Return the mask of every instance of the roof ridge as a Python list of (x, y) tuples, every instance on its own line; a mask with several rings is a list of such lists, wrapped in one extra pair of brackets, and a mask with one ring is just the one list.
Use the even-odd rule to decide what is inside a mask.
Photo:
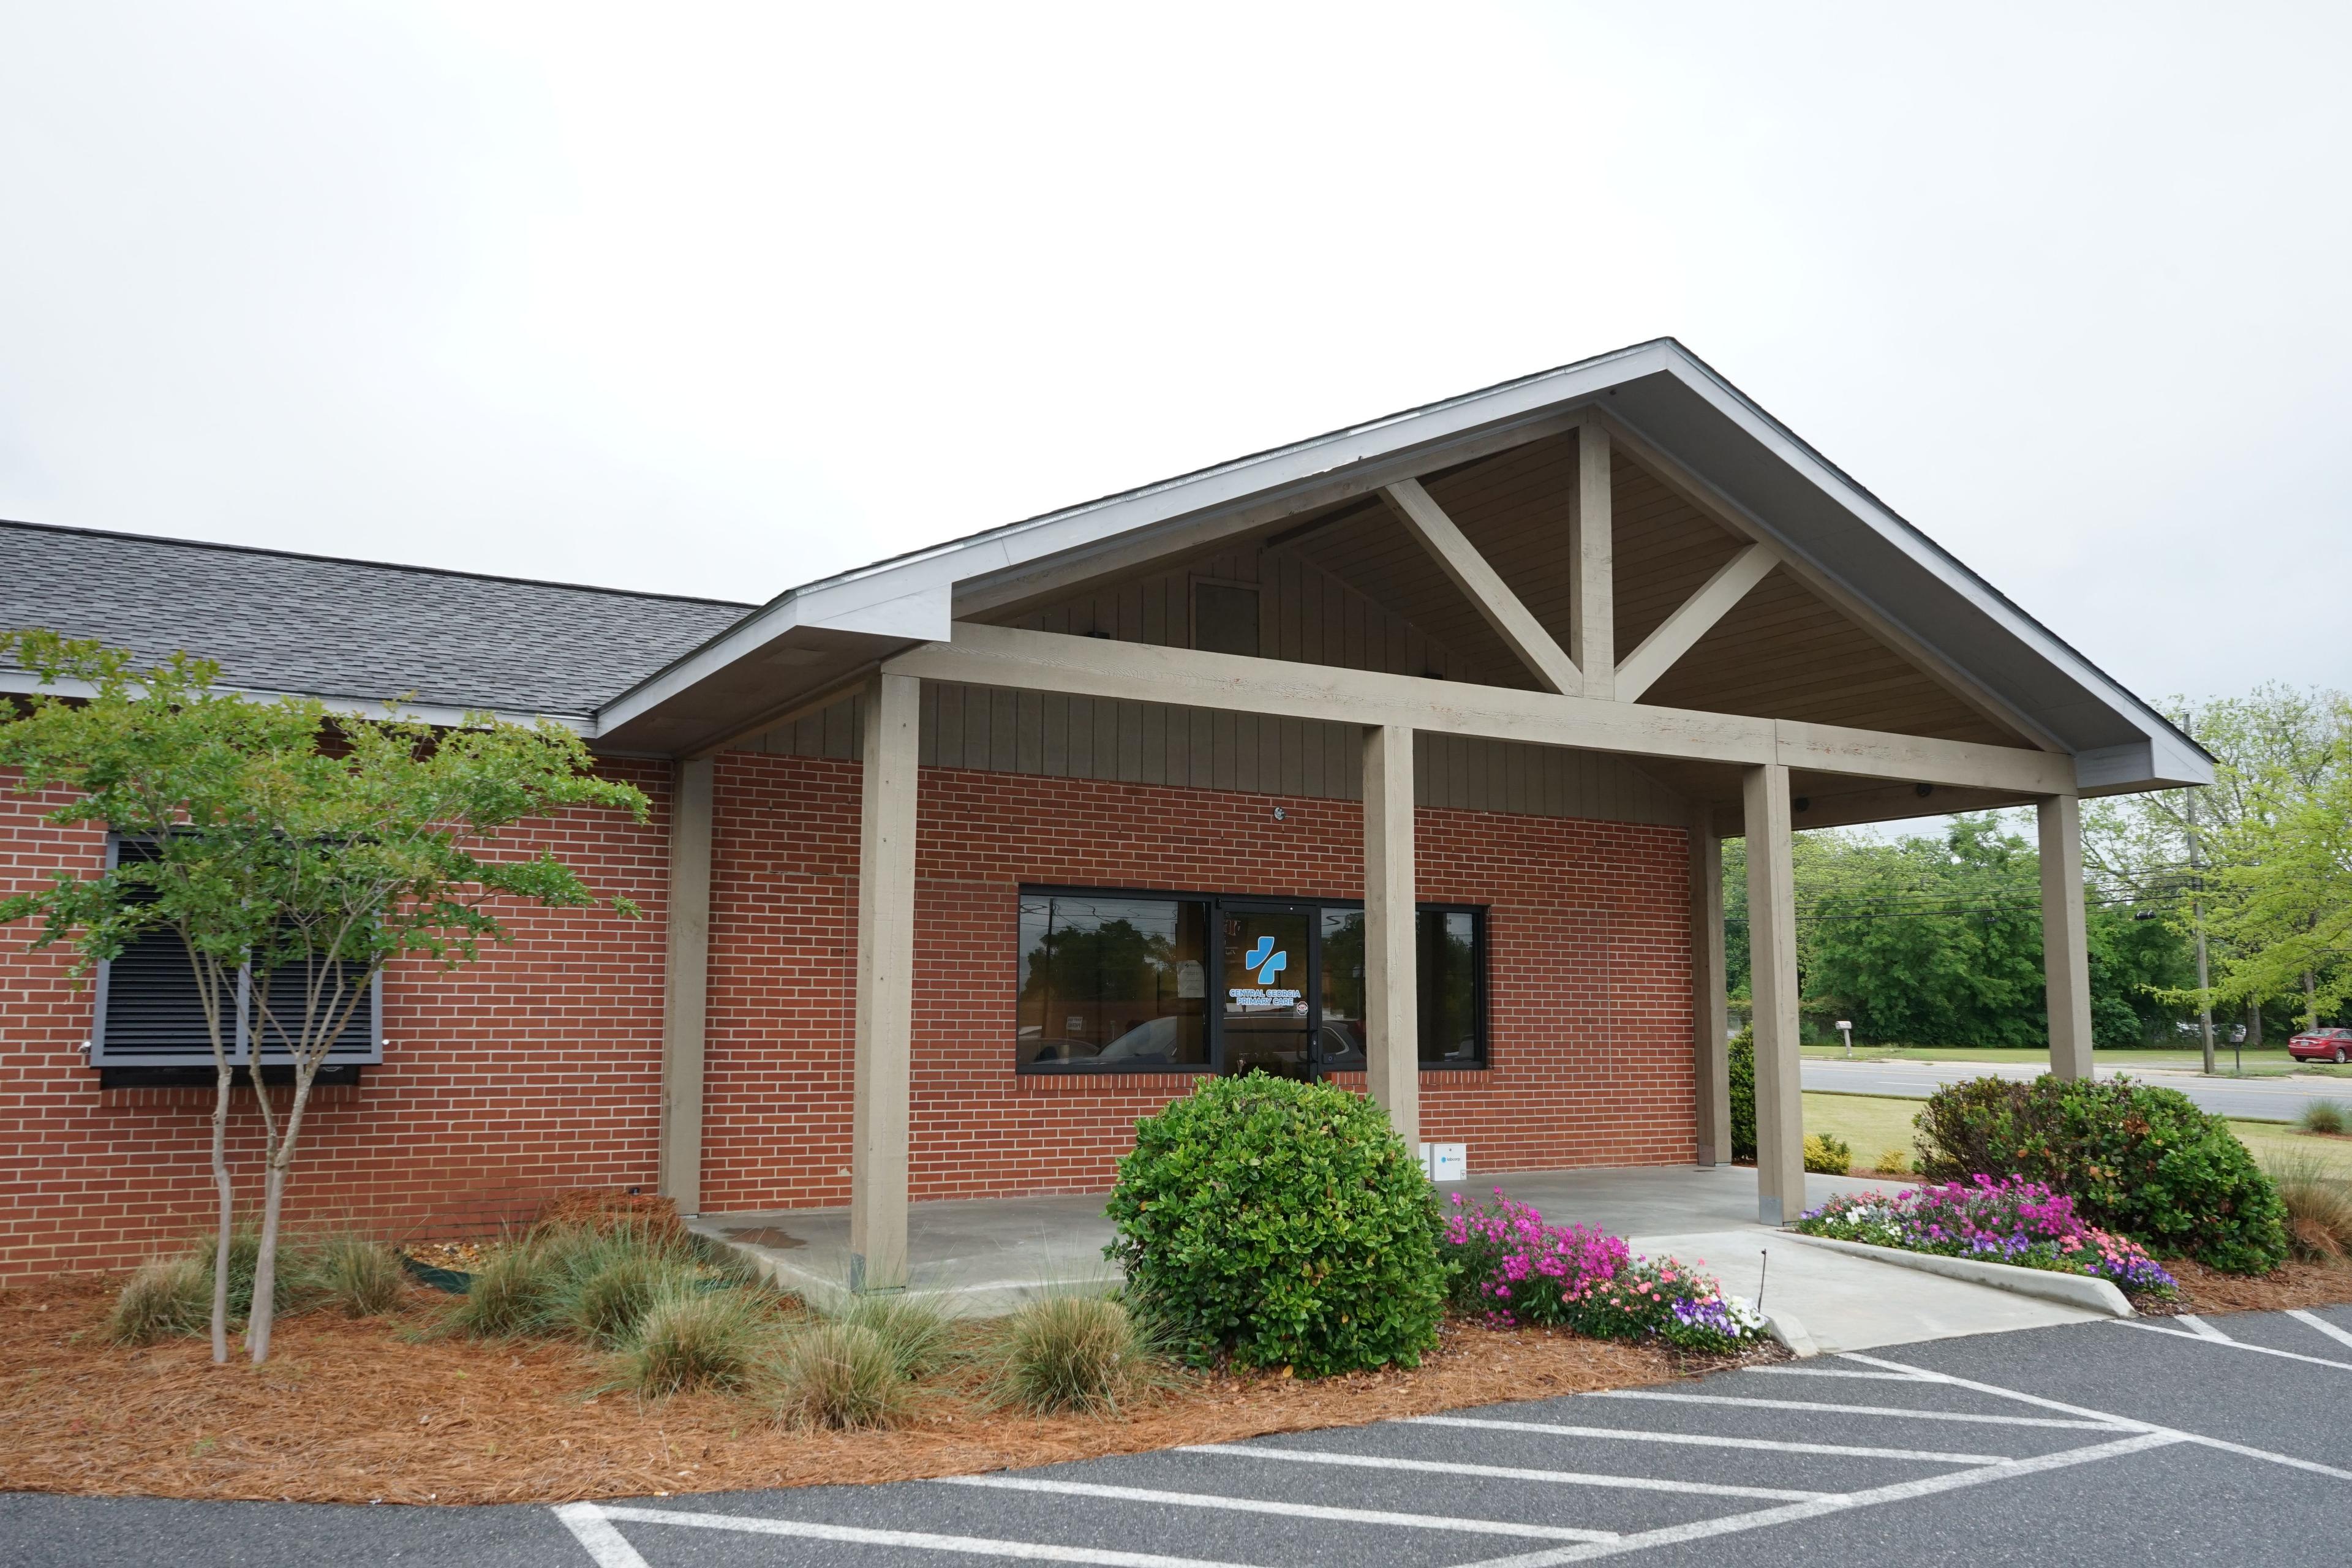
[(476, 572), (403, 563), (377, 561), (267, 547), (1, 518), (0, 529), (15, 529), (174, 546), (203, 551), (251, 554), (466, 580), (559, 589), (642, 600), (702, 605), (742, 610), (757, 608), (753, 603)]

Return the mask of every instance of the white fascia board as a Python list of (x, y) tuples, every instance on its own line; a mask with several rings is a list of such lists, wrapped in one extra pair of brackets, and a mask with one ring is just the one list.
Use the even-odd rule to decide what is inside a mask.
[[(2044, 660), (2057, 667), (2147, 737), (2147, 770), (2129, 779), (2131, 746), (2099, 749), (2103, 771), (2116, 774), (2105, 786), (2113, 793), (2177, 782), (2208, 784), (2213, 777), (2213, 762), (2144, 703), (2001, 595), (1988, 583), (1864, 491), (1708, 368), (1683, 351), (1667, 356), (1666, 371), (1816, 489), (1833, 499), (1851, 515)], [(1908, 627), (1906, 618), (1859, 589), (1811, 550), (1797, 552), (1890, 622)], [(1955, 667), (1966, 670), (1969, 662), (1939, 649)], [(1771, 531), (1768, 521), (1749, 515), (1759, 526)]]
[(841, 577), (794, 589), (604, 706), (598, 713), (597, 733), (613, 731), (739, 661), (755, 656), (795, 629), (809, 628), (875, 637), (892, 646), (949, 639), (952, 634), (952, 583), (940, 575), (945, 558), (936, 556), (910, 563), (904, 572)]
[[(289, 698), (320, 702), (329, 712), (373, 719), (397, 718), (449, 729), (461, 724), (467, 713), (488, 711), (499, 721), (527, 725), (535, 724), (541, 717), (583, 736), (593, 734), (593, 722), (587, 715), (532, 714), (440, 704), (388, 701), (338, 695), (223, 685), (213, 688), (257, 702), (273, 702)], [(71, 679), (45, 683), (30, 671), (0, 668), (0, 693), (88, 699), (97, 696), (97, 689), (89, 683)]]

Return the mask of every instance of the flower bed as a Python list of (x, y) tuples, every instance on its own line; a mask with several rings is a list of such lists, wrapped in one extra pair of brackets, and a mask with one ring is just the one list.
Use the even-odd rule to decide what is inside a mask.
[(1766, 1336), (1765, 1320), (1745, 1300), (1724, 1295), (1717, 1282), (1670, 1258), (1654, 1260), (1633, 1255), (1625, 1239), (1575, 1226), (1546, 1225), (1535, 1207), (1507, 1199), (1497, 1188), (1492, 1207), (1454, 1196), (1441, 1236), (1441, 1249), (1450, 1271), (1453, 1303), (1459, 1311), (1482, 1312), (1489, 1325), (1559, 1327), (1600, 1339), (1662, 1342), (1686, 1350), (1724, 1354), (1749, 1348)]
[(2169, 1298), (2176, 1290), (2176, 1279), (2136, 1243), (2089, 1225), (2077, 1215), (2072, 1199), (2040, 1184), (1979, 1174), (1970, 1182), (1907, 1189), (1892, 1196), (1879, 1193), (1841, 1195), (1801, 1216), (1794, 1227), (1800, 1234), (2107, 1279), (2127, 1293)]

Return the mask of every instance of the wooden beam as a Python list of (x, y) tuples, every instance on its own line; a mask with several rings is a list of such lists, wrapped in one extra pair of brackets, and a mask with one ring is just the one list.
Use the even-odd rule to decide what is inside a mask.
[(1378, 726), (1390, 725), (1632, 755), (1749, 765), (1765, 763), (1889, 780), (2008, 789), (2032, 795), (2073, 792), (2072, 757), (1990, 745), (1631, 703), (958, 622), (950, 643), (925, 645), (885, 662), (885, 671), (934, 680)]
[(2087, 964), (2087, 941), (2079, 799), (2069, 794), (2044, 797), (2037, 802), (2043, 940), (2051, 1071), (2062, 1079), (2088, 1080), (2093, 1077), (2093, 1037)]
[(887, 672), (877, 678), (865, 700), (855, 1012), (849, 1285), (856, 1291), (901, 1289), (906, 1285), (915, 871), (920, 682)]
[(1742, 507), (1615, 417), (1600, 413), (1593, 416), (1610, 434), (1613, 444), (1675, 496), (1731, 534), (1770, 548), (1787, 573), (1889, 647), (1980, 716), (2045, 750), (2058, 753), (2065, 749), (2052, 733), (2022, 714), (1937, 651), (1928, 647), (1837, 580), (1783, 547)]
[(1583, 676), (1582, 696), (1606, 700), (1614, 696), (1613, 563), (1613, 505), (1611, 475), (1611, 438), (1607, 428), (1597, 417), (1586, 417), (1580, 426), (1577, 479), (1571, 494), (1572, 584), (1570, 619), (1570, 654)]
[(1775, 1226), (1791, 1221), (1805, 1209), (1798, 976), (1796, 960), (1790, 783), (1787, 768), (1769, 764), (1749, 769), (1744, 778), (1750, 946), (1755, 1103), (1759, 1219)]
[(1693, 1055), (1696, 1108), (1696, 1163), (1703, 1168), (1733, 1159), (1730, 1122), (1725, 938), (1722, 899), (1721, 841), (1714, 830), (1710, 807), (1699, 806), (1692, 810), (1688, 831)]
[(658, 1188), (684, 1215), (698, 1214), (703, 1126), (705, 1048), (709, 985), (709, 942), (716, 763), (705, 758), (675, 763), (671, 808)]
[(1403, 523), (1514, 654), (1548, 691), (1579, 696), (1586, 689), (1580, 669), (1417, 481), (1407, 478), (1386, 487), (1384, 492)]
[(1778, 558), (1766, 546), (1751, 543), (1736, 554), (1637, 647), (1615, 673), (1613, 695), (1618, 701), (1634, 701), (1685, 654), (1778, 564)]
[(1412, 1150), (1419, 1146), (1419, 1008), (1417, 1000), (1415, 834), (1412, 730), (1384, 726), (1366, 730), (1362, 748), (1362, 814), (1365, 858), (1365, 988), (1367, 1086), (1371, 1098), (1385, 1109), (1395, 1130)]

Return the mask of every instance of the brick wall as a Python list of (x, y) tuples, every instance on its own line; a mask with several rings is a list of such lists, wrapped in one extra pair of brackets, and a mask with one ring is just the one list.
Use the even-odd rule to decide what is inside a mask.
[[(1021, 1077), (1013, 1070), (1017, 889), (1022, 881), (1293, 896), (1361, 896), (1360, 814), (1355, 803), (927, 768), (919, 796), (911, 1180), (916, 1199), (1102, 1190), (1136, 1121), (1191, 1087), (1185, 1075)], [(1695, 1156), (1685, 835), (1672, 827), (1427, 809), (1419, 812), (1419, 897), (1490, 906), (1490, 1070), (1423, 1075), (1424, 1136), (1468, 1142), (1473, 1171), (1687, 1161)], [(730, 754), (718, 773), (703, 1204), (717, 1211), (846, 1203), (852, 946), (859, 775), (854, 763), (827, 760)]]
[[(542, 843), (580, 868), (599, 895), (625, 894), (645, 907), (643, 921), (590, 910), (509, 910), (516, 943), (453, 975), (424, 963), (398, 963), (386, 976), (384, 1065), (365, 1069), (361, 1086), (316, 1089), (288, 1200), (291, 1217), (360, 1224), (386, 1236), (475, 1230), (527, 1215), (546, 1193), (572, 1185), (654, 1185), (658, 1111), (669, 774), (666, 764), (618, 764), (610, 771), (647, 791), (654, 811), (645, 826), (613, 812), (584, 812), (508, 837), (516, 847)], [(89, 988), (69, 984), (66, 952), (27, 952), (28, 925), (0, 929), (0, 1281), (132, 1261), (210, 1224), (209, 1089), (102, 1090), (80, 1058), (93, 1011)], [(0, 887), (20, 891), (55, 868), (102, 865), (102, 835), (47, 827), (37, 819), (48, 802), (0, 792)], [(242, 1092), (230, 1142), (241, 1194), (258, 1204), (259, 1119)]]
[[(454, 975), (404, 963), (388, 976), (385, 1061), (357, 1088), (319, 1090), (289, 1208), (299, 1218), (356, 1222), (386, 1236), (449, 1234), (522, 1217), (549, 1192), (574, 1185), (654, 1186), (658, 1120), (669, 772), (664, 764), (615, 765), (654, 800), (650, 822), (583, 812), (532, 836), (580, 867), (596, 890), (636, 900), (643, 922), (591, 911), (514, 911), (515, 944)], [(1139, 1118), (1192, 1087), (1188, 1076), (1019, 1077), (1013, 1069), (1017, 886), (1034, 881), (1315, 897), (1360, 895), (1360, 816), (1355, 804), (978, 772), (924, 770), (919, 816), (912, 1175), (916, 1198), (1102, 1190)], [(1423, 1075), (1424, 1135), (1469, 1143), (1473, 1171), (1685, 1161), (1694, 1155), (1683, 834), (1669, 827), (1424, 809), (1420, 815), (1420, 896), (1490, 906), (1491, 1071)], [(822, 1205), (846, 1202), (858, 773), (846, 762), (730, 753), (718, 770), (703, 1196), (710, 1210)], [(89, 1032), (90, 993), (68, 984), (63, 952), (26, 953), (24, 926), (0, 932), (0, 1281), (131, 1261), (208, 1223), (208, 1090), (101, 1090), (79, 1054)], [(55, 866), (98, 866), (101, 838), (40, 826), (41, 801), (0, 794), (0, 887), (23, 888)], [(241, 1110), (232, 1132), (241, 1192), (257, 1196), (257, 1119)]]

